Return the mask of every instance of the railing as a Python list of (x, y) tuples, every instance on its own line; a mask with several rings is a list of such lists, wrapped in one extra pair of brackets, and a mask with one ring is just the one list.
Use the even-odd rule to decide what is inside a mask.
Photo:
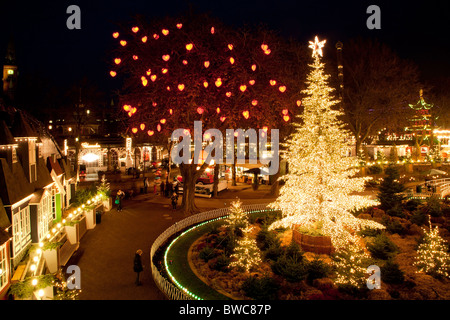
[[(229, 208), (221, 208), (192, 215), (172, 225), (157, 237), (152, 246), (150, 252), (150, 261), (153, 279), (158, 287), (165, 295), (169, 300), (192, 300), (192, 297), (187, 294), (177, 287), (165, 277), (161, 275), (158, 269), (153, 262), (154, 255), (157, 251), (171, 236), (184, 229), (202, 222), (228, 215), (229, 213)], [(245, 211), (267, 210), (266, 204), (255, 204), (253, 205), (243, 205), (242, 208)]]
[[(450, 194), (450, 178), (440, 178), (442, 179), (437, 179), (424, 182), (419, 184), (415, 186), (415, 189), (405, 192), (406, 196), (409, 198), (427, 198), (433, 196), (433, 195), (442, 198)], [(418, 188), (422, 189), (418, 192)]]

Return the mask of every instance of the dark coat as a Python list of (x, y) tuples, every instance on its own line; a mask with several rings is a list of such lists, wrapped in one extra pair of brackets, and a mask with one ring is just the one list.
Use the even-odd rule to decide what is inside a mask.
[(141, 272), (143, 271), (142, 260), (141, 262), (141, 257), (140, 255), (136, 253), (135, 255), (134, 262), (134, 268), (133, 266), (134, 272)]

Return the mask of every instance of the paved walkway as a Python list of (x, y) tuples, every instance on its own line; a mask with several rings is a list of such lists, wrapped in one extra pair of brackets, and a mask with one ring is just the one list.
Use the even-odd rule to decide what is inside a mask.
[[(132, 199), (124, 201), (123, 211), (119, 212), (115, 209), (102, 215), (102, 221), (93, 230), (89, 230), (81, 240), (80, 246), (66, 265), (77, 264), (81, 271), (81, 289), (80, 300), (160, 300), (165, 298), (155, 284), (151, 276), (149, 251), (154, 240), (173, 223), (184, 218), (183, 213), (171, 210), (170, 199), (152, 194), (138, 195)], [(244, 204), (267, 203), (271, 201), (268, 196), (269, 186), (261, 186), (259, 191), (254, 192), (249, 185), (242, 185), (222, 192), (218, 198), (196, 198), (196, 204), (203, 211), (215, 208), (227, 207), (238, 195)], [(141, 275), (143, 286), (134, 286), (135, 274), (133, 270), (134, 253), (138, 248), (144, 251), (143, 257), (144, 271)]]

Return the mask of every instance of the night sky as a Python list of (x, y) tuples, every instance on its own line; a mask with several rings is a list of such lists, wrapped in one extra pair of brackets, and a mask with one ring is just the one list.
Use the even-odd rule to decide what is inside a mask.
[[(117, 28), (115, 23), (130, 21), (135, 14), (143, 14), (153, 18), (176, 15), (187, 11), (190, 3), (197, 12), (208, 12), (219, 18), (227, 24), (239, 26), (263, 23), (283, 36), (295, 38), (306, 43), (316, 35), (327, 40), (327, 45), (334, 45), (339, 40), (344, 42), (350, 38), (358, 36), (377, 38), (391, 47), (403, 58), (410, 59), (417, 63), (425, 80), (450, 75), (450, 46), (448, 34), (450, 23), (450, 1), (423, 1), (419, 3), (408, 1), (268, 1), (205, 0), (201, 1), (166, 0), (135, 0), (47, 1), (12, 1), (0, 0), (0, 64), (2, 64), (9, 38), (13, 36), (15, 42), (20, 75), (36, 73), (61, 85), (72, 83), (83, 77), (88, 77), (102, 88), (108, 89), (115, 86), (108, 74), (108, 63), (112, 58), (109, 52), (115, 44), (111, 35)], [(381, 30), (367, 30), (366, 21), (369, 16), (365, 11), (370, 4), (375, 4), (381, 7)], [(81, 9), (81, 30), (67, 30), (66, 21), (69, 16), (65, 11), (70, 4), (77, 4)]]

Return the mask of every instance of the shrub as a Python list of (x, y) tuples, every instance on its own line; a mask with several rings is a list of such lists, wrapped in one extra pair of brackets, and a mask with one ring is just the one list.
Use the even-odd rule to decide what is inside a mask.
[(441, 201), (438, 197), (433, 195), (427, 199), (427, 202), (426, 206), (428, 213), (429, 214), (434, 217), (439, 217), (443, 215), (441, 207)]
[(428, 223), (428, 216), (423, 210), (419, 209), (418, 209), (414, 211), (413, 212), (410, 218), (410, 222), (415, 224), (419, 226), (423, 225), (427, 223)]
[(382, 268), (381, 266), (381, 278), (383, 282), (390, 284), (400, 284), (404, 282), (404, 272), (399, 269), (399, 265), (391, 260), (388, 260)]
[(225, 255), (226, 254), (222, 254), (218, 256), (216, 260), (212, 266), (213, 269), (216, 270), (226, 272), (228, 271), (228, 267), (230, 263), (230, 258)]
[(272, 278), (267, 276), (263, 277), (251, 276), (244, 281), (241, 288), (245, 293), (245, 295), (256, 300), (272, 300), (276, 299), (278, 289), (280, 287), (276, 281)]
[(416, 210), (421, 203), (421, 201), (417, 199), (410, 199), (412, 200), (408, 200), (404, 205), (404, 208), (409, 211), (412, 212)]
[(256, 238), (257, 244), (259, 248), (263, 251), (267, 249), (272, 245), (276, 245), (280, 246), (281, 245), (281, 241), (280, 240), (275, 233), (270, 231), (266, 229), (262, 229), (257, 235)]
[(369, 167), (368, 166), (368, 170), (369, 174), (380, 174), (382, 171), (383, 170), (381, 166), (377, 165), (373, 165)]
[(271, 244), (269, 248), (267, 248), (264, 252), (264, 259), (269, 260), (276, 261), (279, 257), (283, 255), (285, 251), (285, 249), (281, 246), (278, 244), (275, 243)]
[(368, 243), (367, 247), (371, 254), (373, 258), (378, 259), (386, 260), (390, 258), (398, 249), (394, 243), (384, 234), (383, 233), (378, 235), (374, 238), (372, 242)]
[(390, 216), (396, 217), (405, 218), (405, 214), (403, 213), (403, 209), (401, 205), (400, 204), (396, 204), (391, 208), (386, 211), (386, 215), (387, 214)]
[(374, 237), (381, 233), (381, 230), (379, 229), (374, 229), (366, 227), (357, 232), (357, 234), (362, 237)]
[(284, 256), (279, 257), (276, 261), (272, 263), (271, 268), (274, 273), (281, 276), (287, 280), (285, 281), (292, 282), (298, 282), (305, 279), (308, 271), (305, 265), (302, 261), (303, 257), (301, 259), (294, 257), (290, 257), (286, 255), (282, 255)]
[(384, 217), (382, 221), (382, 224), (385, 225), (386, 229), (386, 231), (392, 234), (394, 234), (396, 233), (400, 235), (404, 235), (406, 232), (407, 231), (399, 221), (395, 219), (391, 219), (387, 217)]
[(215, 252), (214, 248), (213, 248), (209, 246), (205, 246), (199, 253), (199, 258), (200, 258), (206, 262), (207, 262), (211, 259), (215, 257)]
[(310, 284), (313, 280), (326, 277), (330, 272), (330, 267), (325, 263), (321, 260), (317, 258), (314, 258), (314, 259), (306, 264), (307, 274), (307, 279)]

